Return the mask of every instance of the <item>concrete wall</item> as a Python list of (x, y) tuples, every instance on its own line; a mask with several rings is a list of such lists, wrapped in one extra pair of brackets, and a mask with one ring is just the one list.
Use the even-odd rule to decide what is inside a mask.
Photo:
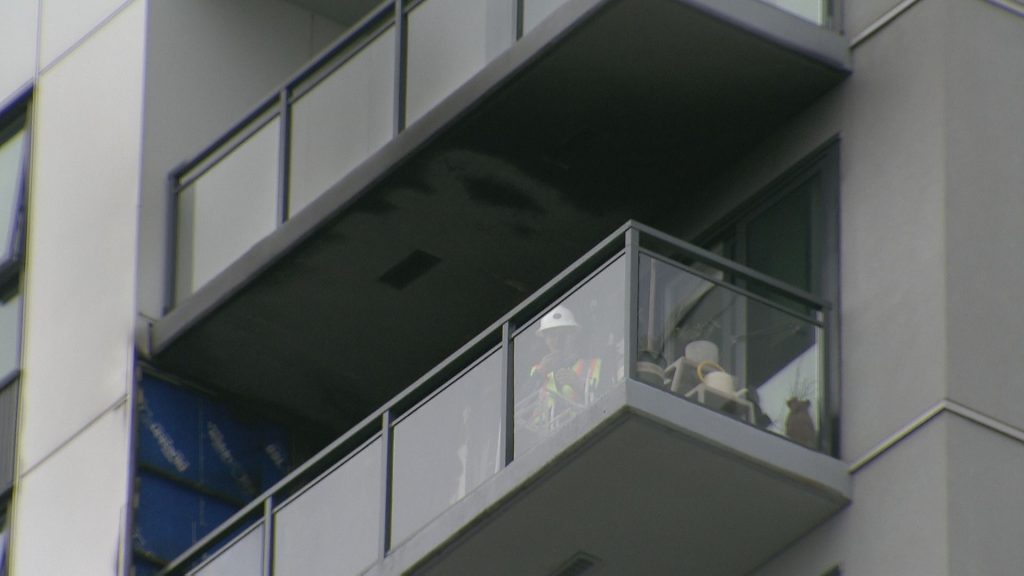
[(143, 58), (146, 6), (143, 0), (127, 2), (44, 3), (33, 118), (27, 250), (22, 393), (19, 422), (12, 553), (13, 574), (116, 574), (120, 563), (129, 490), (128, 473), (131, 393), (133, 378), (132, 335), (134, 320), (136, 209), (141, 144)]
[(945, 241), (945, 58), (944, 53), (945, 15), (941, 2), (921, 2), (853, 50), (854, 72), (850, 78), (771, 137), (714, 185), (714, 194), (726, 199), (713, 212), (693, 215), (696, 221), (714, 221), (743, 199), (753, 195), (831, 138), (840, 138), (840, 278), (842, 338), (842, 456), (850, 460), (860, 456), (946, 396)]
[(198, 153), (236, 123), (342, 31), (340, 26), (296, 5), (275, 0), (150, 0), (146, 47), (146, 90), (142, 193), (140, 206), (139, 313), (151, 318), (161, 317), (167, 226), (166, 177), (175, 166)]
[(1020, 287), (1024, 285), (1024, 95), (1024, 14), (1015, 16), (989, 3), (976, 0), (949, 4), (948, 48), (949, 72), (946, 85), (947, 101), (946, 223), (949, 347), (949, 395), (954, 400), (1014, 426), (1024, 429), (1024, 309), (1019, 302)]
[(788, 549), (751, 576), (819, 576), (836, 566), (841, 566), (843, 576), (932, 576), (978, 574), (994, 575), (1000, 573), (976, 571), (949, 572), (949, 534), (947, 522), (950, 505), (950, 490), (946, 479), (949, 467), (949, 427), (956, 416), (940, 416), (888, 452), (859, 471), (855, 478), (851, 506)]
[(771, 139), (722, 184), (724, 193), (750, 194), (834, 133), (841, 138), (842, 457), (852, 465), (933, 407), (952, 400), (952, 409), (977, 415), (967, 418), (944, 412), (855, 472), (852, 507), (765, 566), (758, 575), (819, 574), (840, 563), (845, 576), (970, 574), (1007, 575), (1020, 573), (1023, 497), (1014, 487), (1024, 448), (1024, 354), (1019, 344), (1024, 315), (1013, 287), (1023, 284), (1024, 142), (1024, 6), (978, 0), (847, 2), (847, 30), (853, 45), (854, 73), (849, 80)]

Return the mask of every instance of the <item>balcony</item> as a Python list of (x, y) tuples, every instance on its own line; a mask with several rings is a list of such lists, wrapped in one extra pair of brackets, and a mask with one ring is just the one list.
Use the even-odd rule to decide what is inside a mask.
[[(791, 13), (759, 0), (607, 0), (525, 1), (432, 0), (382, 5), (226, 135), (173, 174), (171, 195), (174, 229), (168, 257), (167, 314), (151, 328), (152, 361), (169, 372), (294, 413), (336, 435), (350, 428), (629, 218), (670, 229), (673, 216), (716, 203), (701, 191), (749, 148), (842, 80), (850, 70), (846, 40), (832, 29), (833, 2), (772, 2), (796, 8)], [(400, 350), (402, 362), (375, 361)]]
[(560, 574), (598, 563), (606, 573), (744, 575), (846, 505), (851, 490), (844, 463), (829, 457), (837, 409), (830, 305), (760, 274), (632, 222), (616, 232), (500, 320), (255, 501), (166, 569), (165, 574)]

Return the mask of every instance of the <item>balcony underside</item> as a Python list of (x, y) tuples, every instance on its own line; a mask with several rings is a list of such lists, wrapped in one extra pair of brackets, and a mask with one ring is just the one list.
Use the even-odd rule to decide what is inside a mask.
[[(439, 574), (550, 575), (573, 558), (583, 554), (597, 561), (601, 574), (698, 574), (705, 576), (746, 574), (845, 506), (849, 497), (848, 475), (842, 463), (640, 384), (629, 382), (623, 390), (502, 472), (393, 551), (387, 559), (367, 574)], [(456, 529), (476, 514), (466, 528)]]
[(340, 433), (430, 369), (630, 217), (673, 232), (693, 223), (716, 202), (704, 193), (707, 183), (760, 140), (841, 81), (849, 71), (845, 39), (755, 0), (712, 2), (669, 0), (576, 0), (566, 5), (330, 190), (153, 326), (151, 349), (156, 365), (203, 384), (268, 403)]

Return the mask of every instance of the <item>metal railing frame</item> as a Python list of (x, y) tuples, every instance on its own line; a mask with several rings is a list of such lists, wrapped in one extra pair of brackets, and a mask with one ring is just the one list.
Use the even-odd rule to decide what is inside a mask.
[[(291, 162), (291, 110), (295, 102), (325, 78), (343, 66), (378, 36), (393, 26), (395, 31), (395, 77), (392, 139), (406, 129), (406, 106), (408, 43), (408, 14), (426, 0), (384, 0), (343, 35), (259, 103), (235, 125), (189, 160), (174, 168), (168, 176), (167, 199), (171, 220), (165, 254), (164, 313), (169, 312), (183, 295), (177, 293), (177, 267), (178, 198), (181, 193), (247, 141), (251, 136), (276, 118), (280, 118), (277, 162), (278, 166), (277, 198), (278, 210), (277, 227), (290, 219), (289, 195)], [(825, 15), (821, 27), (837, 32), (841, 32), (842, 0), (821, 0)], [(524, 35), (526, 0), (512, 0), (514, 6), (513, 45)]]
[[(230, 546), (222, 539), (239, 531), (247, 532), (263, 522), (263, 573), (268, 576), (272, 570), (274, 513), (291, 500), (293, 495), (311, 485), (378, 438), (382, 439), (382, 457), (381, 530), (379, 539), (378, 560), (382, 560), (391, 550), (392, 483), (394, 470), (393, 435), (394, 425), (493, 353), (501, 354), (502, 425), (500, 469), (509, 466), (514, 457), (513, 378), (514, 335), (536, 320), (539, 315), (583, 285), (618, 258), (625, 258), (626, 287), (623, 305), (626, 311), (627, 333), (624, 338), (624, 360), (629, 378), (636, 379), (637, 339), (637, 306), (639, 299), (639, 259), (653, 254), (689, 272), (695, 272), (679, 258), (708, 264), (725, 272), (729, 278), (741, 279), (778, 292), (790, 300), (817, 309), (819, 318), (812, 320), (725, 280), (707, 278), (716, 284), (810, 322), (822, 328), (825, 361), (837, 355), (828, 327), (834, 322), (835, 311), (830, 304), (808, 293), (788, 286), (761, 273), (669, 236), (645, 225), (630, 221), (623, 225), (524, 301), (358, 424), (253, 501), (167, 566), (161, 574), (180, 574), (206, 564)], [(838, 407), (830, 404), (829, 372), (823, 365), (820, 389), (829, 415), (838, 413)], [(822, 451), (828, 452), (826, 422), (824, 417), (821, 423)], [(220, 545), (224, 546), (207, 559), (201, 556)]]

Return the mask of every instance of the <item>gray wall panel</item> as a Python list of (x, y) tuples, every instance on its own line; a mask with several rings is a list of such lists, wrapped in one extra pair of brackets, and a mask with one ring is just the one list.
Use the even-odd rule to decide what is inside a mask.
[(1024, 19), (982, 1), (950, 2), (949, 69), (947, 84), (948, 121), (946, 219), (949, 349), (949, 396), (956, 401), (1019, 428), (1024, 428), (1024, 354), (1021, 350), (1021, 331), (1024, 326), (1024, 309), (1019, 302), (1019, 287), (1024, 285), (1024, 234), (1020, 225), (1024, 220), (1024, 129), (1024, 71)]
[(949, 422), (949, 531), (951, 574), (1005, 575), (1019, 574), (1024, 563), (1024, 522), (1024, 495), (1019, 486), (1019, 480), (1024, 477), (1024, 442), (1001, 435), (976, 424), (953, 416)]

